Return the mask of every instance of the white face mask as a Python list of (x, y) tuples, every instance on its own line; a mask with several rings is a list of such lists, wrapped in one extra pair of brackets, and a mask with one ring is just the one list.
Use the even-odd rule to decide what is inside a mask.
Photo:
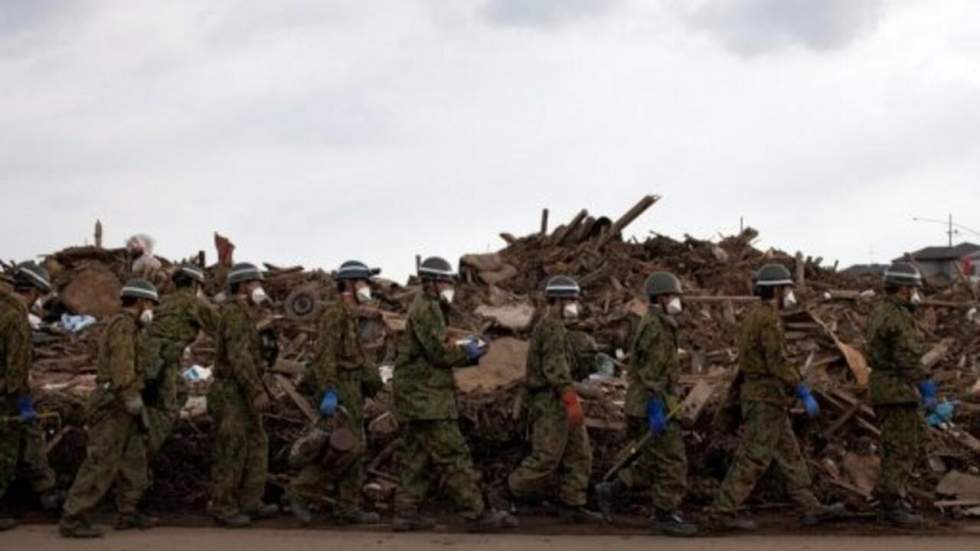
[(797, 307), (798, 303), (795, 293), (791, 288), (784, 293), (783, 307), (786, 309), (791, 309)]
[(154, 317), (153, 310), (146, 309), (142, 312), (139, 318), (140, 323), (144, 326), (148, 326), (152, 322)]
[(666, 307), (666, 312), (670, 315), (676, 316), (683, 312), (683, 305), (679, 297), (672, 297), (669, 301)]
[(371, 302), (372, 298), (372, 292), (370, 287), (365, 285), (366, 286), (359, 287), (356, 291), (356, 295), (358, 302), (363, 303), (367, 303)]
[(255, 305), (260, 305), (268, 300), (268, 296), (262, 287), (257, 287), (251, 292), (250, 296), (252, 301)]
[(922, 298), (918, 291), (919, 290), (913, 290), (912, 294), (910, 298), (910, 304), (918, 306), (922, 304)]
[(42, 319), (33, 313), (28, 313), (28, 321), (30, 325), (33, 330), (40, 330), (42, 323)]
[(440, 298), (444, 303), (448, 304), (452, 304), (454, 300), (455, 294), (455, 288), (447, 288), (440, 291), (439, 294)]
[(574, 320), (578, 318), (580, 312), (578, 303), (572, 302), (564, 305), (562, 313), (564, 318), (568, 320)]

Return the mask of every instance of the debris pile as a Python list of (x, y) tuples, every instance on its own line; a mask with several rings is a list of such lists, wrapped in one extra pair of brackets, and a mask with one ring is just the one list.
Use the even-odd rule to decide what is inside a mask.
[[(491, 344), (479, 367), (456, 370), (461, 422), (478, 466), (491, 489), (502, 483), (526, 451), (521, 389), (529, 334), (543, 301), (542, 284), (550, 275), (574, 275), (584, 289), (582, 321), (574, 328), (582, 394), (596, 454), (596, 481), (603, 476), (624, 444), (623, 404), (630, 335), (647, 308), (642, 286), (650, 272), (670, 270), (682, 280), (687, 294), (681, 332), (686, 402), (681, 421), (686, 430), (691, 466), (691, 508), (708, 505), (728, 465), (736, 437), (720, 422), (738, 358), (739, 319), (757, 300), (750, 295), (753, 272), (768, 262), (782, 262), (798, 277), (802, 309), (784, 317), (790, 355), (816, 391), (825, 413), (816, 420), (793, 416), (821, 493), (866, 507), (878, 472), (877, 422), (864, 398), (870, 370), (862, 354), (865, 324), (875, 298), (881, 294), (878, 280), (844, 275), (817, 258), (754, 247), (758, 232), (752, 229), (714, 241), (658, 235), (624, 241), (623, 231), (659, 199), (649, 195), (616, 220), (583, 212), (549, 232), (545, 215), (540, 232), (524, 237), (500, 234), (507, 246), (496, 253), (463, 256), (460, 260), (461, 284), (448, 319), (452, 333), (481, 335)], [(35, 365), (31, 381), (42, 410), (60, 412), (63, 426), (52, 428), (48, 444), (52, 462), (67, 484), (84, 455), (83, 404), (94, 385), (95, 356), (104, 321), (117, 309), (117, 290), (134, 269), (133, 251), (88, 247), (67, 249), (44, 259), (61, 298), (35, 338)], [(925, 505), (965, 512), (980, 505), (973, 496), (950, 495), (936, 485), (956, 473), (975, 477), (980, 441), (973, 437), (980, 429), (980, 319), (974, 289), (957, 285), (932, 290), (918, 318), (931, 349), (923, 359), (950, 401), (950, 412), (931, 427), (928, 460), (921, 469), (913, 499)], [(335, 286), (327, 271), (266, 265), (266, 290), (274, 301), (262, 324), (275, 328), (279, 338), (280, 358), (265, 376), (275, 402), (266, 420), (271, 442), (271, 493), (279, 494), (290, 475), (287, 458), (290, 445), (316, 415), (311, 402), (297, 391), (315, 339), (315, 321), (323, 304), (335, 297)], [(155, 509), (177, 511), (204, 511), (211, 455), (205, 396), (215, 343), (202, 335), (185, 356), (184, 392), (189, 398), (174, 436), (154, 464), (155, 489), (148, 498)], [(419, 288), (413, 277), (404, 285), (379, 279), (374, 307), (360, 309), (362, 335), (384, 378), (390, 374), (397, 338), (405, 326), (405, 313)], [(386, 391), (367, 405), (371, 453), (366, 491), (377, 509), (387, 511), (397, 480), (393, 454), (398, 445), (398, 423)], [(234, 245), (217, 235), (220, 263), (210, 267), (210, 295), (219, 297)], [(143, 250), (138, 267), (153, 266), (151, 277), (165, 288), (170, 261), (149, 262)], [(62, 314), (94, 316), (98, 322), (76, 332), (60, 323)], [(599, 352), (615, 359), (612, 373), (595, 375)], [(756, 499), (784, 503), (787, 498), (763, 488)]]

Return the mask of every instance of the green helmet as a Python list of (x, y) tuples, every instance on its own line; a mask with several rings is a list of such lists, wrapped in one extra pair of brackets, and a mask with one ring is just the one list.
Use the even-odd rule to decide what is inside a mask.
[(770, 287), (795, 286), (791, 273), (786, 267), (780, 264), (767, 264), (760, 269), (755, 275), (754, 280), (756, 287)]
[(450, 281), (455, 281), (457, 276), (451, 264), (441, 257), (429, 257), (422, 262), (419, 266), (418, 273), (419, 278), (423, 280)]
[(251, 281), (262, 281), (264, 278), (260, 270), (254, 264), (248, 263), (240, 263), (235, 265), (234, 265), (228, 275), (228, 284), (231, 285), (250, 282)]
[(204, 284), (206, 279), (204, 270), (200, 267), (191, 263), (187, 262), (180, 264), (177, 271), (174, 273), (174, 277), (181, 275), (188, 277), (199, 283)]
[(33, 261), (27, 261), (17, 265), (14, 278), (16, 287), (34, 287), (46, 293), (50, 292), (52, 288), (49, 275), (47, 270)]
[(362, 262), (354, 260), (350, 260), (343, 263), (340, 267), (334, 274), (334, 279), (338, 281), (351, 280), (364, 280), (369, 279), (374, 276), (380, 274), (380, 269), (372, 269)]
[(922, 287), (922, 277), (919, 271), (913, 264), (906, 262), (895, 262), (884, 272), (884, 281), (886, 285), (895, 286)]
[(651, 298), (666, 294), (674, 294), (679, 295), (683, 294), (682, 285), (679, 279), (671, 273), (667, 272), (656, 272), (647, 278), (645, 285), (646, 294)]
[(548, 280), (545, 287), (545, 296), (548, 298), (570, 298), (574, 299), (579, 297), (581, 293), (581, 289), (578, 283), (572, 278), (567, 276), (559, 275)]
[(136, 278), (128, 281), (121, 291), (120, 296), (123, 299), (146, 299), (151, 300), (156, 303), (159, 303), (159, 296), (154, 285), (145, 279)]

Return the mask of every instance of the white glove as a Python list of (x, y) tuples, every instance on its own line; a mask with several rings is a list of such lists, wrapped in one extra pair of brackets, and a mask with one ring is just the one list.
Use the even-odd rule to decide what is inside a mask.
[(127, 412), (131, 415), (135, 416), (140, 415), (144, 408), (144, 404), (141, 396), (138, 393), (137, 395), (127, 398), (124, 403), (125, 408)]

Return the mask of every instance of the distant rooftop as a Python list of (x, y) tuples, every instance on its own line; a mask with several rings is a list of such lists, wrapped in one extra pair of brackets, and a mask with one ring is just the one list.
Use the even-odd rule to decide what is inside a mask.
[[(927, 247), (909, 254), (917, 261), (935, 261), (958, 260), (975, 253), (980, 252), (980, 245), (968, 242), (964, 242), (953, 247)], [(902, 261), (905, 257), (900, 257), (894, 261)]]
[(851, 276), (876, 275), (882, 275), (888, 267), (888, 265), (882, 264), (859, 264), (848, 267), (840, 273)]

